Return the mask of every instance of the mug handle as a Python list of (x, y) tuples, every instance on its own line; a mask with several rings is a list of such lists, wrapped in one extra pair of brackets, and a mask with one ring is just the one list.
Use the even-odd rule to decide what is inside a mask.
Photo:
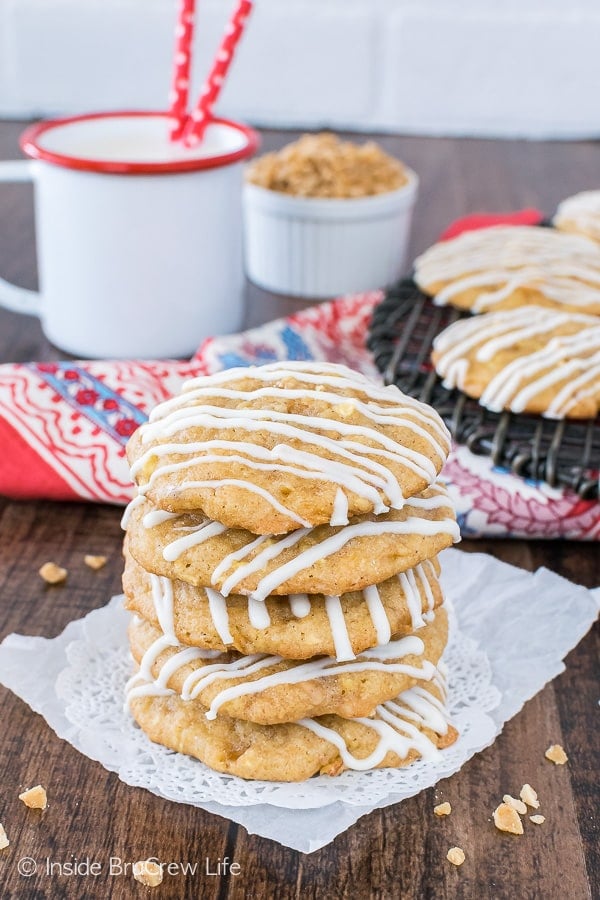
[[(15, 312), (31, 315), (40, 316), (40, 293), (17, 286), (0, 277), (0, 306)], [(30, 160), (16, 160), (14, 161), (0, 161), (0, 182), (24, 182), (33, 180), (33, 170)]]

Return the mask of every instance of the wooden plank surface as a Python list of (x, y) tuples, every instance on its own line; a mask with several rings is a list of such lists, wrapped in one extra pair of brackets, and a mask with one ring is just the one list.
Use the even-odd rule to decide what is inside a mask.
[[(167, 898), (437, 898), (587, 898), (600, 896), (600, 860), (598, 856), (598, 630), (594, 631), (568, 657), (566, 671), (529, 703), (508, 725), (493, 746), (469, 762), (459, 774), (403, 804), (372, 813), (325, 848), (308, 857), (253, 835), (225, 820), (185, 806), (167, 803), (140, 789), (132, 789), (55, 737), (40, 717), (8, 691), (0, 689), (0, 759), (2, 763), (0, 818), (11, 839), (10, 849), (0, 852), (0, 898), (133, 898), (147, 893), (127, 875), (110, 874), (110, 857), (130, 862), (155, 855), (166, 861), (200, 863), (196, 876), (170, 875), (152, 895)], [(54, 637), (72, 620), (99, 606), (118, 590), (121, 568), (119, 510), (84, 504), (22, 503), (0, 500), (0, 639), (12, 631)], [(506, 210), (535, 204), (550, 214), (560, 198), (597, 183), (600, 151), (595, 143), (536, 143), (387, 137), (380, 142), (419, 172), (422, 184), (410, 255), (425, 248), (451, 218), (478, 209)], [(485, 541), (463, 543), (464, 550), (485, 551), (531, 571), (542, 564), (588, 587), (600, 583), (598, 546), (563, 542)], [(0, 185), (0, 274), (28, 287), (36, 286), (31, 190), (25, 185)], [(517, 793), (525, 781), (534, 785), (543, 801), (545, 825), (528, 827), (522, 838), (501, 834), (491, 824), (491, 813), (505, 792)], [(37, 321), (0, 310), (0, 362), (60, 357), (45, 340)], [(256, 324), (305, 305), (248, 288), (247, 323)], [(44, 814), (26, 810), (17, 798), (19, 791), (40, 781), (48, 787), (50, 806)], [(100, 875), (47, 874), (47, 859), (62, 865), (73, 859), (100, 863)], [(38, 567), (50, 558), (69, 568), (69, 579), (64, 586), (46, 587), (37, 574)], [(20, 123), (0, 123), (0, 158), (16, 158)], [(206, 858), (213, 867), (226, 856), (240, 864), (241, 874), (220, 877), (205, 874)], [(571, 758), (567, 767), (555, 767), (543, 758), (546, 747), (552, 743), (562, 743)], [(459, 870), (444, 859), (449, 846), (462, 846), (468, 859)], [(109, 563), (94, 573), (82, 563), (85, 553), (108, 555)], [(18, 874), (17, 862), (27, 856), (36, 862), (37, 873), (28, 879)], [(441, 799), (452, 802), (451, 817), (437, 820), (431, 809)], [(266, 132), (263, 148), (279, 147), (289, 135)]]

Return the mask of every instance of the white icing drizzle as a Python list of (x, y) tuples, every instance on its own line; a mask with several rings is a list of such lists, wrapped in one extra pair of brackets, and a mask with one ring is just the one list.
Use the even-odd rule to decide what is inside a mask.
[(182, 553), (226, 531), (228, 527), (218, 522), (208, 520), (196, 526), (195, 526), (185, 535), (167, 544), (164, 548), (162, 553), (164, 560), (172, 562), (177, 560)]
[[(241, 580), (259, 570), (270, 561), (278, 556), (283, 550), (293, 547), (308, 534), (309, 529), (300, 529), (287, 535), (282, 539), (270, 544), (256, 555), (254, 559), (244, 565), (237, 566), (234, 571), (223, 583), (220, 589), (224, 596), (228, 596)], [(244, 558), (247, 554), (236, 551), (225, 558), (214, 571), (212, 578), (213, 585), (221, 574), (229, 569), (232, 561), (238, 561)], [(255, 591), (252, 596), (256, 599), (264, 600), (272, 591), (263, 592)], [(249, 551), (253, 550), (260, 544), (257, 540), (248, 545)]]
[[(364, 522), (359, 524), (348, 526), (338, 533), (327, 538), (316, 545), (304, 551), (288, 562), (279, 566), (260, 580), (251, 595), (258, 599), (264, 599), (282, 584), (316, 563), (338, 551), (353, 538), (382, 534), (381, 523), (373, 522)], [(453, 519), (435, 521), (413, 517), (409, 517), (403, 522), (386, 522), (385, 532), (393, 534), (416, 534), (431, 536), (442, 533), (451, 535), (455, 541), (459, 539), (458, 527)], [(222, 591), (225, 595), (235, 587), (248, 573), (243, 565), (229, 577), (223, 586)]]
[(436, 244), (415, 261), (415, 277), (418, 284), (425, 289), (440, 282), (445, 284), (433, 300), (440, 305), (450, 302), (458, 294), (473, 287), (483, 289), (471, 308), (479, 313), (504, 299), (516, 288), (528, 286), (534, 288), (552, 302), (583, 308), (600, 305), (600, 257), (597, 246), (588, 239), (538, 227), (516, 226), (496, 226), (462, 234), (455, 238)]
[[(422, 722), (426, 727), (439, 734), (443, 735), (447, 733), (447, 720), (444, 703), (421, 686), (417, 685), (405, 694), (409, 695), (400, 700), (408, 709), (402, 710), (403, 716), (416, 722)], [(392, 701), (387, 706), (395, 706)]]
[(292, 614), (297, 618), (305, 618), (311, 611), (311, 602), (307, 594), (291, 594), (289, 597), (289, 601)]
[(342, 526), (348, 524), (348, 500), (346, 494), (339, 487), (336, 494), (332, 513), (329, 524), (332, 526)]
[(384, 644), (390, 641), (391, 633), (391, 627), (380, 596), (378, 588), (375, 584), (367, 587), (363, 590), (363, 596), (367, 605), (369, 612), (376, 634), (378, 644)]
[(248, 597), (248, 614), (251, 625), (258, 630), (263, 630), (269, 627), (271, 623), (270, 616), (266, 604), (251, 597)]
[(434, 617), (435, 601), (435, 597), (431, 587), (430, 581), (425, 572), (425, 566), (428, 569), (430, 577), (437, 581), (437, 574), (435, 568), (430, 560), (426, 560), (414, 569), (417, 574), (425, 594), (427, 605), (427, 610), (422, 614), (426, 622), (430, 622)]
[(174, 619), (173, 596), (173, 590), (171, 580), (163, 576), (150, 575), (151, 590), (155, 610), (159, 625), (164, 635), (170, 639), (172, 643), (176, 643)]
[[(303, 551), (290, 561), (277, 567), (261, 579), (252, 595), (254, 599), (264, 601), (278, 586), (319, 561), (337, 552), (352, 539), (387, 534), (418, 534), (431, 536), (442, 533), (450, 535), (455, 542), (460, 538), (458, 527), (452, 516), (435, 521), (414, 516), (407, 516), (406, 521), (369, 521), (341, 527), (339, 531), (324, 538), (316, 544)], [(284, 550), (295, 546), (314, 529), (296, 529), (283, 537), (261, 535), (242, 547), (225, 556), (212, 573), (211, 582), (214, 586), (229, 572), (220, 586), (220, 591), (226, 598), (247, 577), (258, 571), (280, 555)], [(185, 551), (227, 530), (226, 526), (206, 520), (182, 537), (167, 544), (162, 551), (165, 560), (173, 562)], [(411, 508), (427, 510), (450, 508), (451, 504), (444, 489), (439, 484), (431, 489), (431, 497), (412, 497), (408, 503)], [(242, 562), (256, 551), (260, 551), (248, 562)]]
[(503, 350), (509, 350), (525, 340), (546, 335), (556, 328), (577, 325), (579, 329), (576, 333), (547, 337), (547, 343), (540, 349), (523, 353), (512, 360), (492, 378), (482, 393), (480, 403), (493, 411), (506, 409), (521, 413), (536, 395), (558, 383), (565, 382), (544, 414), (549, 417), (562, 418), (584, 397), (600, 393), (600, 324), (597, 318), (569, 313), (552, 312), (536, 307), (524, 307), (518, 310), (510, 310), (458, 321), (444, 331), (433, 343), (437, 356), (436, 367), (446, 386), (464, 389), (470, 366), (465, 354), (475, 350), (476, 361), (486, 362)]
[[(481, 397), (482, 404), (495, 411), (507, 407), (516, 412), (522, 412), (535, 396), (558, 382), (568, 379), (566, 399), (563, 388), (564, 410), (566, 414), (578, 401), (578, 397), (573, 395), (573, 381), (576, 375), (579, 385), (596, 377), (600, 363), (600, 324), (587, 332), (574, 335), (553, 338), (544, 349), (515, 360), (505, 367), (502, 380), (497, 376), (491, 380)], [(592, 356), (583, 356), (597, 347), (598, 351)], [(596, 380), (596, 389), (600, 394), (600, 383)]]
[(127, 529), (131, 516), (134, 510), (145, 502), (145, 495), (138, 492), (125, 508), (121, 520), (120, 525), (123, 530)]
[(256, 484), (240, 479), (212, 479), (214, 480), (194, 481), (186, 481), (186, 487), (192, 490), (206, 488), (216, 489), (220, 487), (232, 486), (241, 488), (266, 499), (274, 509), (288, 517), (293, 521), (304, 527), (310, 527), (310, 523), (279, 502), (270, 492)]
[[(216, 440), (193, 443), (171, 442), (149, 448), (132, 466), (132, 477), (139, 475), (151, 457), (159, 460), (148, 480), (138, 488), (145, 494), (158, 477), (210, 462), (227, 463), (238, 462), (251, 469), (292, 474), (297, 477), (328, 481), (337, 487), (331, 520), (333, 524), (346, 524), (348, 509), (347, 491), (367, 499), (377, 514), (387, 511), (386, 500), (393, 508), (401, 508), (405, 500), (401, 487), (388, 462), (403, 466), (430, 483), (436, 478), (437, 465), (431, 459), (445, 460), (449, 444), (447, 429), (433, 410), (389, 387), (381, 388), (350, 369), (330, 364), (276, 363), (264, 367), (232, 370), (188, 382), (180, 395), (157, 406), (140, 430), (143, 445), (155, 440), (165, 441), (177, 433), (199, 427), (217, 430), (228, 428), (249, 432), (266, 431), (283, 439), (270, 450), (245, 441)], [(422, 453), (409, 446), (403, 446), (370, 426), (347, 423), (338, 419), (240, 406), (251, 397), (292, 400), (315, 398), (336, 408), (348, 403), (348, 397), (329, 391), (328, 387), (362, 392), (369, 400), (352, 399), (353, 408), (376, 426), (405, 427), (428, 444), (429, 451)], [(308, 524), (277, 500), (273, 494), (243, 479), (217, 479), (204, 481), (183, 481), (183, 487), (191, 490), (206, 487), (216, 488), (233, 484), (257, 493), (278, 511), (302, 525)], [(266, 385), (250, 392), (218, 386), (248, 376)], [(203, 402), (212, 398), (236, 401), (235, 409)], [(286, 378), (295, 378), (303, 386), (293, 389), (281, 387), (279, 383)], [(161, 466), (160, 459), (168, 455), (184, 456), (177, 462)], [(303, 449), (295, 448), (285, 440), (300, 442)], [(356, 438), (364, 438), (375, 446), (369, 446)], [(333, 438), (317, 432), (333, 432)], [(383, 407), (378, 401), (393, 404)]]
[(428, 728), (440, 735), (447, 734), (448, 718), (443, 705), (439, 700), (423, 688), (416, 686), (404, 692), (394, 701), (389, 701), (376, 707), (375, 714), (376, 718), (358, 718), (354, 720), (378, 733), (379, 739), (375, 748), (367, 757), (359, 758), (353, 755), (341, 734), (333, 728), (327, 727), (315, 719), (301, 719), (297, 724), (301, 725), (335, 746), (345, 766), (349, 769), (362, 771), (376, 767), (382, 763), (389, 752), (393, 752), (401, 759), (405, 759), (411, 751), (417, 751), (422, 758), (430, 760), (438, 757), (440, 753), (433, 741), (419, 730), (419, 726)]
[[(134, 478), (150, 456), (160, 457), (172, 454), (183, 456), (198, 454), (190, 459), (157, 467), (145, 484), (139, 487), (140, 492), (146, 493), (158, 477), (208, 462), (240, 462), (251, 469), (289, 473), (305, 479), (328, 480), (333, 483), (344, 486), (369, 499), (377, 497), (379, 511), (383, 512), (387, 508), (372, 485), (385, 489), (393, 504), (402, 503), (403, 495), (398, 482), (386, 467), (369, 458), (375, 455), (399, 463), (398, 445), (390, 439), (367, 428), (316, 418), (319, 428), (352, 436), (359, 435), (376, 438), (384, 449), (349, 440), (336, 440), (293, 426), (277, 423), (301, 418), (285, 413), (255, 411), (252, 418), (242, 418), (239, 410), (229, 410), (228, 426), (253, 431), (263, 430), (267, 424), (272, 433), (301, 440), (307, 446), (313, 445), (325, 451), (325, 456), (288, 446), (282, 442), (269, 450), (251, 442), (218, 440), (182, 443), (166, 443), (150, 449), (132, 466), (131, 473)], [(402, 448), (402, 464), (421, 477), (435, 478), (436, 468), (430, 458), (409, 448)], [(201, 422), (196, 421), (199, 411), (206, 408), (195, 407), (196, 419), (179, 424), (179, 428), (202, 424), (206, 427), (223, 428), (222, 418), (205, 416)], [(212, 448), (231, 451), (225, 455), (208, 454)], [(352, 465), (330, 458), (331, 454), (348, 459)], [(303, 464), (312, 468), (297, 468)], [(269, 460), (262, 463), (255, 460)]]
[[(206, 650), (194, 647), (183, 647), (175, 636), (162, 634), (159, 638), (155, 640), (145, 652), (140, 663), (138, 672), (128, 682), (126, 688), (127, 702), (135, 696), (149, 696), (155, 693), (166, 695), (174, 692), (167, 688), (168, 681), (177, 670), (191, 662), (201, 659), (211, 659), (222, 655), (220, 651)], [(162, 665), (158, 676), (154, 678), (152, 670), (158, 658), (164, 650), (177, 646), (182, 648)], [(150, 690), (151, 686), (156, 688), (156, 691)]]
[(421, 595), (417, 586), (413, 571), (409, 569), (405, 572), (399, 573), (398, 578), (403, 591), (411, 618), (412, 630), (414, 631), (424, 626), (425, 622), (422, 613), (422, 602)]
[(213, 584), (217, 581), (225, 571), (242, 559), (264, 544), (269, 542), (270, 538), (268, 535), (260, 535), (249, 543), (224, 557), (214, 570), (212, 578)]
[(205, 588), (206, 593), (213, 625), (224, 645), (228, 646), (235, 643), (229, 627), (229, 619), (226, 602), (223, 596), (218, 592), (210, 588)]
[[(411, 617), (413, 632), (433, 618), (434, 596), (422, 565), (397, 576), (405, 596)], [(150, 574), (151, 591), (160, 628), (174, 646), (178, 642), (175, 634), (173, 588), (172, 581), (166, 577)], [(337, 661), (346, 661), (355, 658), (342, 606), (340, 596), (325, 596), (325, 609), (329, 622)], [(371, 585), (362, 590), (362, 597), (367, 606), (375, 630), (378, 645), (386, 644), (391, 638), (391, 627), (377, 585)], [(221, 593), (211, 588), (205, 588), (211, 617), (214, 628), (224, 645), (228, 646), (234, 643), (230, 630), (226, 598)], [(271, 620), (266, 602), (248, 596), (247, 601), (248, 618), (252, 627), (258, 630), (270, 628)], [(311, 612), (311, 601), (307, 594), (288, 596), (291, 613), (300, 619)], [(422, 602), (417, 578), (427, 600), (427, 612), (421, 614)], [(430, 562), (426, 560), (435, 574)]]
[(570, 223), (576, 226), (578, 230), (587, 233), (595, 239), (600, 238), (600, 190), (591, 190), (582, 192), (567, 198), (559, 204), (553, 221), (558, 227)]
[(327, 595), (325, 598), (325, 605), (331, 631), (335, 652), (336, 661), (347, 661), (357, 657), (353, 650), (339, 596), (333, 596)]
[[(160, 509), (155, 509), (144, 515), (142, 522), (143, 528), (150, 529), (174, 518), (178, 518), (178, 514)], [(143, 500), (144, 495), (141, 495)]]
[[(405, 656), (422, 656), (425, 646), (421, 638), (410, 635), (360, 653), (350, 662), (339, 663), (331, 657), (318, 657), (251, 681), (243, 680), (237, 684), (222, 690), (214, 697), (206, 714), (207, 719), (215, 719), (222, 704), (246, 695), (260, 693), (272, 686), (295, 684), (319, 678), (366, 671), (378, 671), (390, 674), (405, 674), (420, 680), (430, 681), (436, 671), (435, 666), (425, 659), (420, 666), (398, 662)], [(239, 677), (244, 678), (285, 661), (277, 655), (253, 654), (228, 662), (210, 662), (193, 671), (185, 678), (181, 691), (182, 700), (194, 700), (207, 687), (215, 681)], [(152, 669), (160, 653), (169, 647), (182, 646), (161, 634), (144, 653), (138, 672), (128, 683), (128, 698), (139, 695), (135, 692), (140, 682), (153, 682), (162, 691), (177, 670), (191, 662), (212, 659), (221, 655), (219, 651), (201, 650), (192, 646), (181, 649), (162, 665), (157, 678), (152, 677)], [(144, 685), (144, 695), (149, 695), (148, 685)]]
[[(294, 684), (317, 678), (366, 671), (378, 671), (390, 674), (405, 674), (415, 678), (428, 680), (432, 677), (435, 667), (429, 661), (424, 661), (421, 667), (378, 660), (400, 658), (407, 655), (422, 655), (424, 648), (423, 642), (413, 636), (397, 641), (391, 642), (384, 648), (375, 648), (358, 655), (354, 661), (338, 664), (331, 657), (321, 657), (283, 671), (277, 672), (252, 682), (244, 682), (222, 690), (212, 701), (206, 715), (207, 719), (215, 719), (219, 709), (225, 703), (245, 695), (258, 693), (272, 687), (282, 684)], [(194, 683), (192, 689), (188, 685), (189, 698), (193, 699), (207, 684), (207, 679), (201, 677), (197, 680), (189, 676), (189, 681)], [(209, 683), (218, 678), (230, 678), (232, 673), (220, 671), (211, 673), (208, 677)], [(270, 657), (270, 662), (261, 661), (267, 666), (280, 661), (279, 657)], [(402, 642), (412, 640), (420, 643), (401, 646)]]
[[(383, 414), (397, 415), (397, 405), (399, 396), (403, 405), (412, 415), (434, 428), (442, 438), (448, 440), (448, 431), (436, 412), (430, 407), (402, 393), (393, 385), (377, 385), (358, 372), (342, 365), (331, 363), (300, 361), (280, 361), (256, 367), (240, 367), (224, 370), (218, 373), (189, 380), (183, 384), (181, 394), (156, 406), (149, 415), (149, 423), (163, 418), (173, 409), (188, 402), (189, 396), (198, 396), (193, 393), (200, 389), (233, 381), (239, 378), (251, 377), (265, 383), (278, 382), (284, 378), (294, 378), (306, 385), (315, 385), (315, 391), (321, 393), (325, 385), (338, 389), (348, 388), (365, 394), (370, 401), (395, 402), (395, 407), (384, 407)], [(346, 403), (349, 398), (336, 396), (337, 402)]]

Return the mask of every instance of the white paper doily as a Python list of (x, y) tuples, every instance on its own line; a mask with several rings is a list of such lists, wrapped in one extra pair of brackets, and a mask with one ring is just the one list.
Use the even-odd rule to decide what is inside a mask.
[(135, 723), (123, 705), (125, 683), (131, 674), (132, 666), (125, 630), (128, 617), (113, 605), (121, 598), (115, 598), (112, 605), (91, 615), (91, 628), (83, 639), (70, 643), (65, 650), (69, 664), (59, 675), (55, 689), (65, 705), (66, 718), (82, 733), (94, 738), (99, 759), (120, 757), (119, 777), (128, 784), (146, 788), (163, 797), (198, 805), (211, 801), (233, 806), (265, 803), (288, 808), (305, 809), (329, 805), (338, 800), (355, 805), (380, 801), (391, 792), (410, 795), (453, 773), (469, 758), (493, 740), (496, 732), (494, 721), (486, 714), (500, 702), (500, 693), (491, 683), (491, 668), (486, 654), (453, 627), (451, 640), (445, 655), (449, 676), (448, 704), (452, 721), (460, 735), (456, 744), (441, 753), (439, 761), (420, 760), (405, 769), (381, 769), (365, 772), (346, 771), (337, 777), (318, 776), (297, 784), (245, 780), (235, 776), (219, 774), (198, 761), (152, 743)]
[(248, 830), (307, 853), (319, 849), (371, 810), (403, 800), (459, 770), (472, 755), (492, 743), (506, 721), (547, 683), (564, 669), (563, 658), (585, 634), (598, 614), (598, 592), (585, 590), (544, 569), (531, 574), (482, 554), (470, 554), (451, 549), (441, 554), (443, 588), (454, 606), (457, 624), (445, 658), (449, 669), (449, 703), (461, 738), (434, 764), (420, 761), (403, 770), (379, 770), (370, 773), (346, 772), (335, 778), (321, 776), (299, 785), (249, 782), (213, 773), (200, 763), (152, 744), (123, 709), (123, 688), (131, 667), (125, 637), (128, 618), (117, 597), (107, 606), (69, 624), (56, 639), (9, 635), (0, 646), (0, 680), (43, 716), (58, 735), (129, 784), (147, 788), (163, 798), (195, 805), (244, 825)]

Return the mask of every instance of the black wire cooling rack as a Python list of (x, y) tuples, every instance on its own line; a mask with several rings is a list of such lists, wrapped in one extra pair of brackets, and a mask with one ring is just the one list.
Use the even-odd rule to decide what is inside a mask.
[(598, 499), (600, 466), (600, 418), (588, 421), (546, 419), (533, 415), (490, 412), (457, 389), (446, 389), (432, 367), (430, 360), (433, 339), (442, 329), (464, 315), (451, 307), (437, 307), (419, 289), (412, 279), (405, 279), (387, 291), (384, 299), (375, 309), (369, 329), (367, 344), (386, 382), (395, 384), (406, 393), (433, 406), (443, 418), (456, 441), (467, 446), (473, 453), (490, 456), (495, 464), (509, 469), (522, 477), (545, 481), (552, 486), (568, 487), (585, 499)]

